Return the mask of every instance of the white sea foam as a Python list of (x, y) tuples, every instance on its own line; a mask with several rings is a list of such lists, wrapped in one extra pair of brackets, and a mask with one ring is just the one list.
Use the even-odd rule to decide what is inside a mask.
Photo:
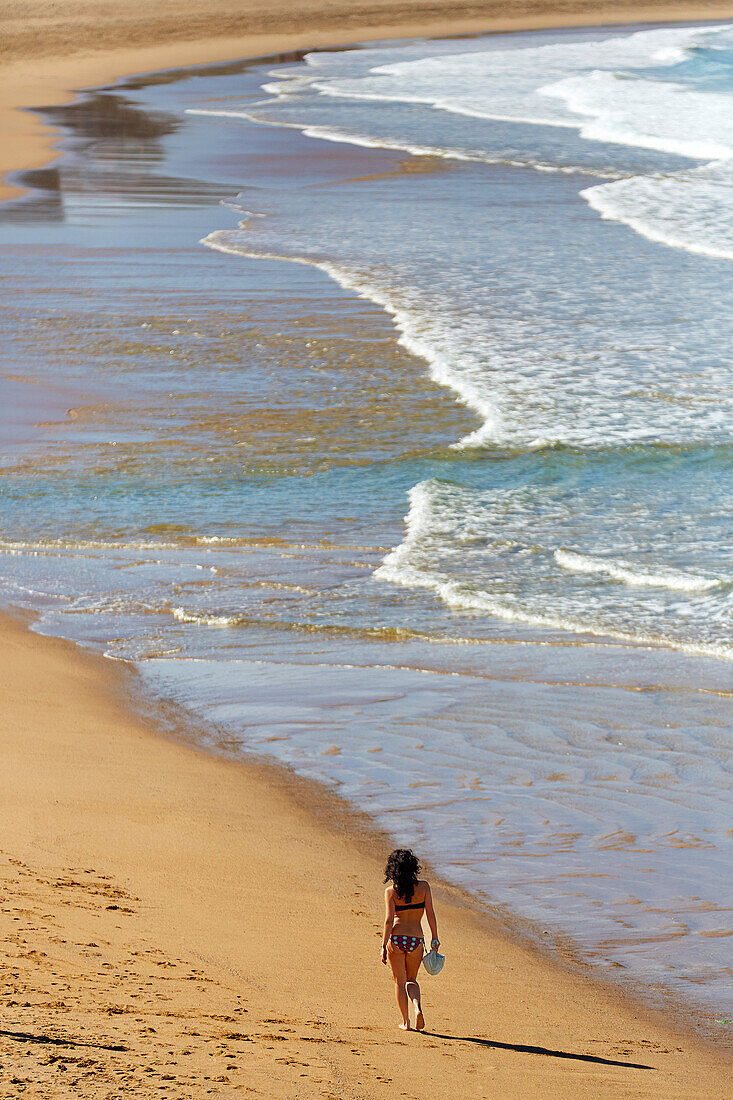
[[(578, 42), (569, 42), (519, 49), (492, 46), (485, 50), (428, 57), (417, 60), (375, 66), (363, 76), (342, 78), (327, 70), (325, 80), (318, 72), (317, 54), (307, 59), (317, 73), (310, 84), (324, 95), (430, 104), (434, 108), (471, 117), (574, 128), (587, 125), (577, 118), (578, 113), (606, 118), (604, 141), (612, 140), (613, 119), (619, 115), (619, 143), (644, 144), (647, 137), (654, 143), (649, 148), (660, 148), (657, 130), (648, 133), (650, 104), (639, 95), (642, 83), (664, 121), (671, 121), (674, 112), (675, 85), (665, 82), (632, 80), (633, 89), (625, 89), (627, 70), (670, 67), (711, 36), (730, 29), (727, 24), (711, 27), (668, 28)], [(712, 129), (706, 141), (719, 141), (719, 131), (730, 134), (728, 118), (712, 119), (701, 124)], [(679, 152), (680, 135), (668, 127), (669, 152)], [(696, 104), (717, 103), (716, 97), (702, 94)], [(283, 92), (281, 85), (269, 85), (268, 91)]]
[(569, 78), (540, 89), (543, 95), (562, 99), (573, 114), (587, 116), (589, 121), (578, 124), (582, 136), (588, 140), (613, 143), (665, 152), (700, 160), (716, 160), (733, 156), (733, 119), (730, 96), (708, 92), (697, 92), (684, 85), (667, 81), (632, 78), (622, 74), (600, 71)]
[[(310, 218), (295, 220), (287, 204), (275, 203), (272, 218), (213, 233), (202, 242), (223, 252), (314, 266), (347, 289), (380, 305), (393, 319), (404, 347), (427, 362), (431, 379), (447, 387), (482, 419), (480, 426), (453, 447), (517, 446), (524, 450), (555, 442), (606, 451), (636, 443), (726, 442), (730, 437), (730, 402), (727, 365), (719, 365), (719, 347), (707, 342), (708, 392), (701, 392), (688, 350), (698, 347), (681, 329), (679, 342), (654, 312), (636, 311), (632, 325), (644, 336), (637, 340), (606, 314), (596, 327), (576, 307), (577, 283), (534, 258), (552, 250), (552, 240), (539, 233), (528, 242), (530, 262), (516, 281), (517, 293), (510, 303), (479, 249), (429, 250), (406, 227), (398, 249), (361, 214), (353, 194), (344, 193), (346, 237), (319, 191), (311, 201)], [(624, 473), (586, 501), (580, 492), (572, 507), (573, 523), (586, 526), (576, 544), (592, 553), (562, 550), (569, 516), (567, 501), (536, 493), (481, 494), (422, 483), (411, 492), (405, 541), (384, 559), (376, 575), (382, 581), (432, 590), (451, 609), (539, 627), (731, 659), (733, 653), (724, 628), (730, 612), (726, 581), (714, 575), (719, 561), (719, 543), (680, 547), (675, 536), (685, 526), (669, 486), (658, 483), (662, 510), (645, 513), (637, 498), (624, 500)], [(589, 71), (588, 57), (599, 58), (595, 42), (577, 47), (585, 58), (583, 74), (568, 74), (566, 46), (553, 49), (561, 79), (549, 84), (532, 51), (512, 50), (505, 65), (518, 68), (556, 122), (583, 132), (587, 140), (617, 91), (617, 137), (629, 130), (628, 144), (703, 155), (725, 149), (726, 127), (699, 129), (697, 146), (676, 144), (668, 97), (683, 95), (679, 85), (630, 74)], [(680, 188), (689, 180), (711, 182), (711, 167), (671, 174), (619, 179), (583, 193), (590, 203), (630, 200), (644, 184), (659, 199), (658, 185)], [(517, 225), (498, 202), (490, 220), (470, 222), (446, 202), (453, 232), (476, 226), (497, 267), (514, 259), (505, 239)], [(637, 54), (626, 62), (673, 64), (685, 44), (699, 41), (687, 28), (657, 40), (635, 35)], [(597, 228), (591, 217), (567, 243), (573, 264), (590, 247)], [(695, 113), (726, 98), (691, 92), (684, 124), (691, 129)], [(655, 556), (667, 544), (682, 563), (692, 549), (689, 572), (667, 566)], [(455, 57), (434, 58), (436, 86), (457, 72)], [(402, 228), (403, 211), (385, 201), (384, 226)], [(437, 148), (418, 139), (430, 133), (417, 113), (415, 152)], [(487, 68), (486, 50), (473, 53), (473, 68), (484, 66), (487, 87), (497, 74)], [(340, 79), (336, 62), (318, 81), (323, 93)], [(629, 275), (617, 258), (608, 284), (615, 290)], [(372, 136), (331, 131), (328, 139), (372, 143)], [(674, 312), (684, 319), (689, 300), (672, 294)], [(485, 549), (472, 550), (470, 527)], [(466, 173), (467, 188), (474, 187), (479, 173)], [(571, 574), (596, 574), (597, 585)], [(564, 199), (570, 189), (558, 183), (554, 192)], [(621, 57), (606, 44), (605, 61)], [(514, 544), (510, 556), (501, 549), (501, 539)], [(547, 287), (547, 301), (539, 301), (537, 286)], [(307, 103), (298, 128), (307, 130)], [(628, 37), (612, 48), (629, 51)], [(698, 213), (692, 211), (690, 233), (694, 235)], [(378, 67), (363, 80), (382, 78)], [(633, 119), (640, 99), (638, 134)], [(556, 150), (566, 140), (551, 136)], [(429, 195), (443, 197), (438, 185)], [(298, 115), (290, 103), (287, 118)]]
[[(392, 317), (402, 346), (426, 362), (431, 380), (448, 388), (481, 419), (478, 428), (450, 446), (458, 451), (498, 445), (534, 450), (558, 443), (598, 448), (646, 441), (687, 442), (719, 437), (730, 422), (731, 400), (726, 363), (709, 365), (709, 386), (720, 390), (721, 401), (714, 405), (688, 380), (689, 366), (674, 346), (661, 346), (645, 357), (641, 375), (635, 361), (608, 355), (588, 357), (576, 344), (578, 330), (571, 325), (547, 327), (543, 312), (530, 302), (528, 315), (494, 312), (490, 292), (476, 283), (473, 269), (448, 261), (431, 282), (421, 282), (422, 269), (415, 271), (412, 254), (396, 258), (394, 266), (377, 262), (379, 241), (358, 258), (331, 259), (341, 243), (333, 241), (329, 214), (315, 210), (321, 220), (312, 224), (313, 241), (287, 231), (278, 219), (240, 222), (240, 230), (217, 230), (201, 241), (207, 246), (239, 256), (290, 262), (318, 268), (344, 288), (379, 305)], [(354, 224), (354, 240), (346, 243), (354, 251), (358, 251), (360, 225)], [(619, 328), (618, 341), (626, 343), (627, 337)], [(294, 252), (280, 250), (290, 242)], [(588, 371), (578, 369), (585, 361)]]
[(650, 645), (671, 648), (694, 655), (733, 660), (733, 645), (689, 642), (669, 636), (620, 630), (591, 619), (582, 620), (534, 611), (505, 595), (503, 599), (498, 599), (490, 592), (466, 585), (440, 574), (418, 569), (405, 562), (398, 566), (388, 558), (375, 573), (375, 577), (410, 588), (420, 587), (434, 591), (447, 607), (458, 611), (479, 612), (505, 621), (581, 635), (611, 638), (634, 645)]
[(139, 550), (174, 550), (181, 549), (180, 544), (171, 542), (149, 541), (144, 540), (122, 541), (91, 539), (76, 540), (72, 539), (52, 539), (35, 541), (0, 539), (0, 553), (13, 554), (17, 553), (28, 554), (62, 553), (67, 551), (72, 552), (91, 550), (116, 550), (120, 551)]
[[(729, 260), (733, 251), (733, 197), (731, 190), (733, 147), (733, 97), (721, 89), (654, 78), (655, 69), (663, 73), (701, 51), (716, 52), (716, 38), (730, 39), (730, 25), (715, 26), (670, 28), (517, 49), (500, 44), (458, 53), (436, 51), (435, 55), (390, 63), (395, 51), (365, 51), (362, 71), (354, 71), (355, 62), (310, 55), (303, 69), (287, 71), (285, 78), (265, 85), (266, 91), (290, 101), (309, 88), (325, 97), (423, 104), (435, 109), (472, 118), (577, 129), (584, 140), (653, 150), (697, 160), (723, 162), (697, 172), (641, 175), (581, 192), (586, 201), (606, 219), (619, 221), (657, 243)], [(436, 147), (418, 139), (401, 143), (322, 126), (308, 127), (304, 116), (304, 132), (326, 140), (400, 148), (413, 153), (493, 162), (490, 138), (485, 153)], [(549, 164), (537, 157), (536, 162), (517, 162), (539, 170), (575, 171), (572, 167)]]
[[(494, 164), (566, 175), (580, 175), (612, 180), (622, 178), (622, 173), (606, 169), (596, 169), (583, 165), (559, 165), (536, 159), (529, 156), (525, 159), (512, 158), (489, 150), (485, 151), (415, 143), (410, 141), (351, 132), (335, 126), (331, 127), (323, 125), (314, 126), (303, 123), (286, 123), (273, 120), (269, 115), (264, 118), (255, 111), (216, 109), (198, 109), (192, 108), (185, 112), (190, 114), (240, 118), (256, 122), (265, 122), (270, 125), (299, 130), (307, 137), (339, 144), (348, 144), (363, 148), (391, 150), (407, 153), (414, 156), (427, 156), (473, 163)], [(249, 216), (263, 216), (249, 211)]]
[(686, 572), (661, 568), (650, 569), (641, 567), (625, 561), (615, 561), (581, 553), (561, 549), (554, 552), (554, 557), (557, 563), (567, 569), (583, 573), (603, 575), (630, 585), (664, 588), (684, 592), (705, 592), (719, 587), (726, 582), (724, 578), (706, 577), (694, 575)]
[[(492, 511), (479, 497), (471, 507), (471, 493), (428, 480), (413, 487), (409, 493), (409, 511), (405, 520), (406, 532), (404, 540), (386, 556), (374, 575), (376, 579), (410, 588), (423, 588), (433, 591), (446, 606), (457, 611), (482, 613), (504, 621), (577, 634), (611, 638), (636, 645), (662, 646), (697, 655), (733, 660), (733, 645), (725, 641), (694, 640), (675, 633), (658, 633), (643, 620), (637, 629), (620, 628), (601, 603), (595, 615), (592, 603), (585, 603), (581, 614), (571, 599), (563, 597), (561, 588), (553, 587), (556, 612), (546, 610), (549, 593), (541, 595), (540, 606), (535, 606), (535, 600), (503, 590), (499, 593), (480, 586), (480, 575), (470, 580), (454, 576), (434, 564), (440, 557), (450, 556), (460, 563), (462, 539), (497, 528), (502, 514), (508, 518), (503, 506)], [(552, 555), (559, 566), (573, 571), (599, 574), (632, 586), (666, 589), (681, 593), (700, 594), (711, 592), (725, 584), (725, 578), (704, 577), (670, 569), (641, 570), (626, 563), (560, 550)], [(540, 515), (530, 525), (533, 531), (540, 531)], [(534, 568), (531, 563), (541, 551), (536, 549), (530, 558), (530, 574)], [(508, 498), (498, 493), (497, 499), (506, 503)]]
[(430, 156), (473, 163), (493, 164), (572, 176), (577, 175), (596, 177), (611, 180), (622, 178), (622, 173), (607, 169), (595, 169), (585, 165), (555, 164), (528, 156), (524, 159), (513, 158), (497, 153), (432, 145), (422, 145), (411, 142), (374, 136), (357, 135), (345, 130), (323, 126), (313, 127), (309, 126), (301, 129), (306, 137), (368, 148), (373, 148), (405, 152), (415, 156)]
[(239, 616), (214, 615), (202, 612), (195, 612), (187, 611), (181, 607), (177, 607), (172, 609), (173, 618), (182, 623), (191, 623), (208, 626), (217, 627), (225, 627), (236, 626), (241, 620)]
[(699, 168), (667, 176), (639, 176), (586, 189), (580, 193), (603, 218), (624, 223), (652, 241), (700, 254), (733, 260), (733, 160), (715, 162)]
[[(623, 366), (609, 357), (595, 371), (592, 394), (574, 362), (573, 332), (538, 333), (541, 310), (532, 311), (537, 340), (526, 341), (527, 319), (491, 318), (489, 302), (467, 297), (469, 276), (451, 274), (433, 296), (394, 277), (401, 266), (366, 265), (356, 244), (356, 262), (314, 227), (312, 242), (287, 236), (242, 223), (248, 232), (217, 231), (204, 240), (208, 246), (246, 256), (284, 260), (318, 267), (342, 286), (378, 304), (391, 315), (400, 334), (400, 344), (427, 362), (431, 379), (447, 387), (480, 418), (480, 427), (452, 445), (457, 450), (509, 444), (531, 449), (558, 443), (600, 447), (656, 440), (675, 442), (718, 436), (727, 423), (729, 398), (722, 366), (709, 381), (725, 395), (719, 409), (706, 402), (685, 381), (668, 400), (669, 368), (660, 355), (646, 358), (644, 378), (622, 379)], [(430, 144), (430, 121), (416, 116), (414, 143), (375, 139), (372, 134), (308, 124), (308, 96), (302, 102), (302, 121), (292, 122), (302, 92), (319, 91), (319, 102), (333, 95), (422, 102), (452, 110), (479, 112), (482, 102), (486, 117), (550, 122), (580, 130), (586, 137), (700, 156), (733, 150), (733, 114), (723, 109), (731, 99), (634, 72), (656, 66), (667, 69), (726, 29), (687, 27), (516, 49), (496, 46), (390, 64), (371, 64), (371, 60), (397, 57), (396, 50), (365, 50), (356, 57), (318, 54), (267, 88), (288, 103), (287, 121), (278, 123), (328, 140), (390, 147), (469, 159), (466, 153)], [(603, 218), (620, 221), (655, 241), (719, 257), (733, 256), (733, 192), (728, 161), (715, 166), (613, 180), (580, 193)], [(201, 110), (257, 118), (244, 109), (222, 106)], [(530, 167), (566, 171), (567, 167), (536, 162)], [(495, 159), (489, 134), (485, 157)], [(265, 121), (278, 124), (274, 108)], [(630, 398), (630, 385), (639, 385), (639, 393)]]

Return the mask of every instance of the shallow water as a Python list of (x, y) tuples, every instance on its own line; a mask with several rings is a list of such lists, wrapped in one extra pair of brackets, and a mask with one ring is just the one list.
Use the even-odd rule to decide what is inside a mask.
[[(415, 843), (450, 879), (574, 942), (585, 957), (717, 1013), (730, 995), (730, 943), (731, 479), (730, 261), (701, 247), (665, 245), (610, 205), (642, 191), (671, 224), (681, 186), (698, 195), (702, 158), (728, 137), (712, 120), (695, 150), (667, 136), (664, 91), (688, 81), (690, 96), (727, 95), (725, 33), (672, 28), (653, 37), (578, 32), (408, 44), (190, 72), (130, 81), (49, 113), (67, 135), (61, 160), (34, 178), (31, 199), (6, 206), (1, 228), (8, 389), (0, 506), (0, 589), (6, 602), (40, 608), (40, 627), (137, 663), (147, 685), (203, 718), (209, 744), (229, 752), (262, 751), (336, 788), (402, 842)], [(609, 132), (608, 104), (625, 130)], [(715, 240), (727, 233), (723, 204)]]

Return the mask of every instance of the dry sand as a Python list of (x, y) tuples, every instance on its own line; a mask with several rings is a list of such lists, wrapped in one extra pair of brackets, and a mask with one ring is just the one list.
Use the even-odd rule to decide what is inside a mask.
[(580, 1098), (647, 1097), (712, 1100), (730, 1095), (730, 1065), (721, 1054), (561, 963), (546, 959), (461, 903), (460, 895), (437, 885), (436, 902), (447, 963), (439, 979), (423, 978), (428, 1035), (398, 1032), (390, 977), (379, 961), (384, 841), (321, 789), (261, 765), (239, 765), (162, 737), (124, 707), (128, 678), (119, 665), (85, 655), (70, 643), (31, 634), (20, 621), (0, 621), (2, 804), (0, 811), (0, 1096), (100, 1098), (235, 1096), (279, 1097)]
[[(424, 979), (428, 1025), (438, 1036), (398, 1033), (389, 976), (377, 960), (381, 923), (381, 869), (386, 844), (334, 798), (273, 768), (232, 764), (163, 738), (125, 708), (128, 679), (117, 666), (84, 655), (69, 643), (36, 637), (14, 619), (0, 621), (0, 751), (4, 768), (0, 817), (0, 1097), (183, 1097), (251, 1095), (266, 1097), (591, 1098), (649, 1097), (712, 1100), (730, 1095), (730, 1063), (725, 1056), (580, 973), (524, 946), (444, 887), (437, 890), (441, 933), (449, 960), (444, 976)], [(379, 37), (649, 19), (730, 17), (732, 3), (619, 5), (564, 2), (410, 3), (375, 0), (368, 6), (324, 0), (295, 8), (288, 0), (219, 2), (199, 7), (171, 0), (68, 0), (27, 3), (0, 1), (0, 172), (45, 163), (53, 137), (34, 116), (17, 108), (62, 101), (72, 90), (143, 71)]]

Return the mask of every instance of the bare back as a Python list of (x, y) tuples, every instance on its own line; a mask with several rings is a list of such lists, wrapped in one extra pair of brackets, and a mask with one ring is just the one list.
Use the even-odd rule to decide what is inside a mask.
[(386, 892), (388, 902), (391, 901), (394, 905), (394, 919), (392, 930), (394, 935), (417, 936), (422, 936), (422, 919), (425, 914), (430, 892), (429, 884), (424, 880), (419, 880), (412, 896), (409, 901), (399, 896), (393, 886), (389, 887)]

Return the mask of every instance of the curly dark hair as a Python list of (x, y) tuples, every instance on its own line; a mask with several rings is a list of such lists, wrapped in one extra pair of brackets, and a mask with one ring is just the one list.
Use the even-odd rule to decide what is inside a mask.
[(420, 862), (411, 849), (396, 849), (389, 855), (385, 868), (385, 882), (392, 882), (399, 897), (410, 903), (417, 883), (421, 868)]

